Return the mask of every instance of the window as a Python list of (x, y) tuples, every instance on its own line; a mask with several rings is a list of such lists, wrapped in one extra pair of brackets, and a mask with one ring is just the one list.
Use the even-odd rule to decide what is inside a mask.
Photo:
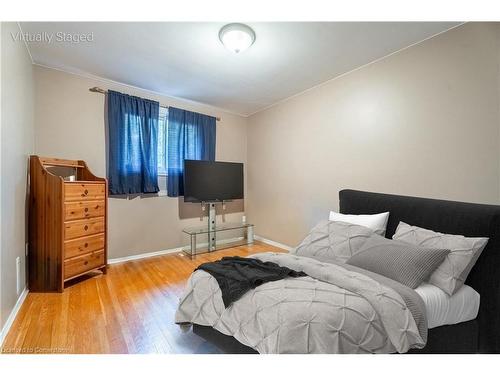
[(159, 113), (158, 130), (158, 176), (167, 176), (167, 147), (168, 139), (167, 135), (168, 119), (168, 108), (160, 107)]
[[(160, 196), (167, 195), (174, 198), (183, 194), (182, 176), (183, 174), (183, 161), (186, 159), (209, 160), (215, 160), (215, 140), (216, 136), (215, 121), (215, 117), (209, 116), (172, 107), (168, 109), (160, 107), (158, 122), (158, 144), (157, 167), (159, 194)], [(171, 143), (167, 142), (170, 137)]]
[(160, 190), (158, 194), (160, 196), (167, 196), (167, 149), (168, 139), (167, 135), (168, 121), (168, 108), (160, 107), (159, 111), (158, 128), (158, 185)]

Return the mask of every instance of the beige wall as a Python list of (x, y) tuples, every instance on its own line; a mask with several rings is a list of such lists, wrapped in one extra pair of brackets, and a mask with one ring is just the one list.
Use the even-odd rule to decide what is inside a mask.
[[(247, 155), (246, 126), (246, 118), (223, 112), (210, 107), (158, 95), (119, 84), (96, 80), (41, 67), (35, 66), (35, 75), (36, 153), (41, 155), (86, 160), (92, 171), (101, 176), (106, 176), (105, 151), (104, 95), (90, 92), (88, 88), (96, 86), (156, 100), (162, 105), (173, 106), (221, 117), (221, 121), (217, 123), (216, 160), (246, 162)], [(179, 203), (178, 199), (162, 196), (145, 198), (141, 197), (129, 200), (113, 198), (109, 199), (109, 258), (116, 258), (179, 247), (187, 244), (189, 239), (181, 233), (183, 227), (201, 224), (198, 216), (200, 212), (198, 205)], [(226, 221), (241, 221), (242, 212), (234, 212), (226, 215)], [(242, 211), (244, 205), (240, 202), (232, 206), (232, 211)]]
[(19, 30), (17, 23), (2, 23), (1, 28), (1, 164), (1, 249), (0, 253), (1, 263), (0, 292), (1, 296), (0, 325), (3, 327), (19, 296), (16, 290), (16, 257), (21, 259), (21, 292), (25, 287), (25, 243), (27, 239), (26, 230), (27, 226), (26, 203), (28, 156), (34, 151), (33, 98), (34, 85), (33, 80), (33, 69), (30, 58), (24, 43), (20, 41), (12, 41), (11, 32), (16, 34)]
[(338, 191), (345, 188), (498, 204), (500, 199), (499, 150), (499, 83), (498, 26), (491, 24), (466, 24), (311, 90), (250, 117), (248, 125), (248, 179), (247, 216), (256, 226), (256, 234), (291, 246), (296, 245), (316, 222), (327, 217), (329, 209), (338, 209)]

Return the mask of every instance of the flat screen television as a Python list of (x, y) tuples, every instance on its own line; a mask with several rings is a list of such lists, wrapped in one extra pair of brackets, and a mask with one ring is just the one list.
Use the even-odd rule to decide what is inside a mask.
[(208, 202), (223, 201), (238, 199), (244, 198), (243, 185), (243, 163), (191, 160), (184, 160), (184, 202)]

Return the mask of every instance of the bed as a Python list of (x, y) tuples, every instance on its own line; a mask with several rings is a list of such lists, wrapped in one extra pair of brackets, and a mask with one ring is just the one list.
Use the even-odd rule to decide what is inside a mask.
[[(477, 318), (456, 324), (447, 324), (426, 330), (427, 342), (423, 349), (416, 338), (411, 346), (418, 348), (409, 350), (410, 353), (500, 353), (500, 316), (499, 312), (500, 290), (500, 278), (499, 274), (500, 260), (500, 206), (485, 205), (429, 199), (349, 190), (343, 190), (339, 193), (341, 214), (371, 214), (390, 211), (385, 237), (391, 238), (399, 222), (401, 221), (436, 231), (473, 237), (489, 237), (489, 241), (468, 277), (466, 283), (480, 298), (480, 302), (474, 299), (474, 292), (458, 298), (471, 301), (471, 308), (478, 305)], [(212, 342), (227, 353), (255, 353), (255, 350), (243, 344), (234, 338), (223, 334), (213, 328), (197, 324), (193, 324), (193, 332)], [(434, 300), (439, 297), (430, 290), (423, 290), (424, 297), (428, 299), (426, 307)], [(317, 265), (312, 262), (308, 265), (312, 274)], [(418, 329), (413, 326), (413, 333), (409, 337), (417, 336)], [(444, 301), (449, 304), (449, 309), (453, 310), (453, 301)], [(408, 347), (401, 343), (401, 351), (406, 352)], [(283, 262), (293, 261), (289, 259), (282, 259)], [(380, 351), (390, 350), (386, 347)], [(444, 322), (450, 317), (446, 315)], [(433, 326), (432, 321), (429, 327)]]

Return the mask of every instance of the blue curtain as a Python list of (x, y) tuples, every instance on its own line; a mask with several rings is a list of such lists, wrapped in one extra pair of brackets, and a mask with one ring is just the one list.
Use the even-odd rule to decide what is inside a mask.
[(109, 191), (111, 195), (154, 193), (158, 192), (157, 159), (157, 146), (159, 107), (158, 102), (132, 96), (109, 90), (108, 95), (108, 171)]
[(167, 178), (167, 192), (168, 196), (173, 197), (181, 196), (184, 194), (183, 175), (183, 164), (185, 159), (215, 161), (216, 117), (209, 116), (176, 108), (169, 107), (168, 125)]

